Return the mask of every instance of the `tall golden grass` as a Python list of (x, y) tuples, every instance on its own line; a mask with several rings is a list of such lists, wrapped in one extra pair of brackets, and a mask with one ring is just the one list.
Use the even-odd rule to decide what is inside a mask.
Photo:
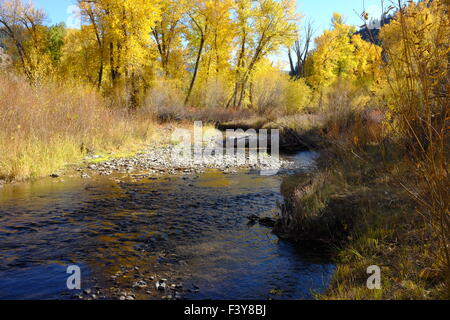
[[(391, 88), (392, 100), (396, 107), (393, 111), (394, 116), (398, 121), (396, 128), (400, 136), (404, 138), (404, 145), (409, 155), (411, 175), (401, 183), (405, 189), (418, 204), (422, 215), (430, 227), (430, 231), (439, 243), (438, 248), (435, 253), (436, 265), (440, 268), (446, 283), (448, 299), (450, 296), (450, 241), (449, 182), (447, 159), (449, 147), (448, 134), (450, 114), (450, 42), (448, 36), (450, 32), (450, 2), (437, 0), (430, 3), (422, 2), (418, 4), (412, 3), (404, 7), (398, 0), (398, 14), (392, 28), (400, 34), (400, 44), (386, 46), (386, 53), (390, 62), (387, 67), (388, 82)], [(389, 37), (382, 32), (382, 36), (389, 44)]]
[[(316, 180), (302, 176), (292, 186), (287, 184), (289, 198), (286, 203), (283, 223), (294, 223), (287, 226), (301, 231), (300, 236), (324, 237), (327, 241), (341, 231), (334, 223), (337, 214), (348, 213), (356, 220), (353, 227), (345, 230), (350, 235), (339, 250), (339, 266), (330, 289), (322, 298), (343, 299), (409, 299), (450, 298), (450, 243), (449, 182), (447, 160), (449, 151), (450, 73), (450, 2), (442, 0), (399, 3), (394, 21), (382, 28), (381, 35), (385, 58), (383, 74), (369, 99), (365, 98), (364, 90), (341, 81), (327, 89), (321, 114), (324, 119), (324, 131), (332, 146), (330, 159), (322, 158), (326, 164), (323, 173), (331, 166), (333, 180), (327, 176), (326, 184), (318, 174)], [(367, 265), (383, 265), (383, 289), (379, 291), (368, 291), (364, 282)], [(328, 224), (332, 225), (331, 232), (317, 233)], [(345, 215), (337, 221), (345, 221)], [(330, 189), (337, 186), (338, 191)], [(314, 218), (314, 212), (320, 213)]]
[(151, 120), (133, 115), (119, 108), (115, 109), (107, 107), (108, 103), (96, 90), (85, 87), (50, 83), (32, 86), (23, 78), (12, 74), (2, 73), (0, 77), (0, 179), (9, 181), (41, 177), (47, 175), (69, 163), (77, 162), (90, 152), (109, 152), (129, 150), (146, 141), (151, 137), (153, 130), (153, 124)]

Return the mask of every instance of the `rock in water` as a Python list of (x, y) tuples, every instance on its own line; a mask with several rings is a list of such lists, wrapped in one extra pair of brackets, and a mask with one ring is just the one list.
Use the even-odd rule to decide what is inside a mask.
[(156, 282), (156, 289), (159, 291), (163, 291), (167, 288), (166, 281), (167, 280), (163, 279), (161, 280)]
[(276, 222), (274, 219), (268, 217), (264, 217), (259, 220), (259, 223), (263, 226), (270, 228), (273, 228), (275, 226)]

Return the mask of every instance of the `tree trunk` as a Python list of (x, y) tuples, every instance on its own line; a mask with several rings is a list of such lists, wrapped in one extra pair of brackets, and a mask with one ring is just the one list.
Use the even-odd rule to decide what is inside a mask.
[(198, 71), (202, 53), (205, 40), (203, 35), (201, 38), (201, 39), (199, 48), (196, 61), (193, 76), (190, 85), (184, 104), (187, 105), (188, 102), (192, 93), (192, 91), (194, 87)]

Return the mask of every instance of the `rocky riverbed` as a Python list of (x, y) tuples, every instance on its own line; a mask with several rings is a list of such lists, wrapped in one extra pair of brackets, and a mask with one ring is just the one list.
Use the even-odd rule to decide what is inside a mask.
[[(278, 157), (273, 157), (267, 153), (261, 152), (249, 152), (248, 149), (241, 152), (237, 152), (233, 155), (221, 154), (214, 150), (214, 140), (210, 140), (208, 144), (202, 148), (201, 156), (195, 157), (193, 151), (186, 154), (180, 146), (173, 145), (163, 146), (154, 146), (150, 147), (144, 152), (132, 157), (113, 159), (105, 161), (98, 161), (99, 156), (91, 156), (86, 158), (85, 165), (77, 169), (82, 178), (88, 178), (93, 174), (98, 174), (108, 176), (114, 173), (134, 173), (138, 172), (143, 173), (147, 176), (163, 174), (186, 174), (201, 173), (206, 169), (216, 169), (226, 173), (235, 173), (237, 169), (259, 170), (268, 174), (272, 174), (284, 169), (292, 168), (293, 163)], [(59, 177), (60, 173), (55, 173), (53, 177)]]

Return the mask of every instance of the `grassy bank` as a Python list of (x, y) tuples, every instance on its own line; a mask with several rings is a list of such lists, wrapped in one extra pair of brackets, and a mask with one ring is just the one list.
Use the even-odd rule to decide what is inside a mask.
[(117, 153), (131, 153), (142, 149), (143, 145), (158, 138), (157, 133), (158, 127), (151, 118), (131, 115), (124, 110), (107, 107), (107, 102), (96, 90), (78, 86), (70, 87), (61, 85), (49, 84), (34, 86), (30, 86), (24, 79), (10, 75), (1, 75), (0, 80), (0, 180), (10, 181), (15, 180), (33, 179), (48, 175), (70, 163), (77, 163), (88, 154)]
[[(439, 253), (439, 241), (431, 227), (417, 210), (417, 205), (400, 185), (408, 173), (407, 168), (396, 155), (384, 160), (378, 159), (373, 149), (357, 155), (347, 154), (325, 154), (317, 171), (311, 174), (303, 174), (292, 177), (284, 182), (283, 189), (286, 199), (283, 209), (283, 215), (276, 228), (277, 233), (286, 238), (296, 241), (299, 245), (326, 248), (332, 253), (337, 264), (337, 269), (327, 293), (317, 296), (318, 299), (438, 299), (447, 298), (445, 284), (445, 267)], [(368, 277), (367, 268), (374, 265), (379, 266), (382, 271), (382, 290), (369, 290), (366, 284)]]

